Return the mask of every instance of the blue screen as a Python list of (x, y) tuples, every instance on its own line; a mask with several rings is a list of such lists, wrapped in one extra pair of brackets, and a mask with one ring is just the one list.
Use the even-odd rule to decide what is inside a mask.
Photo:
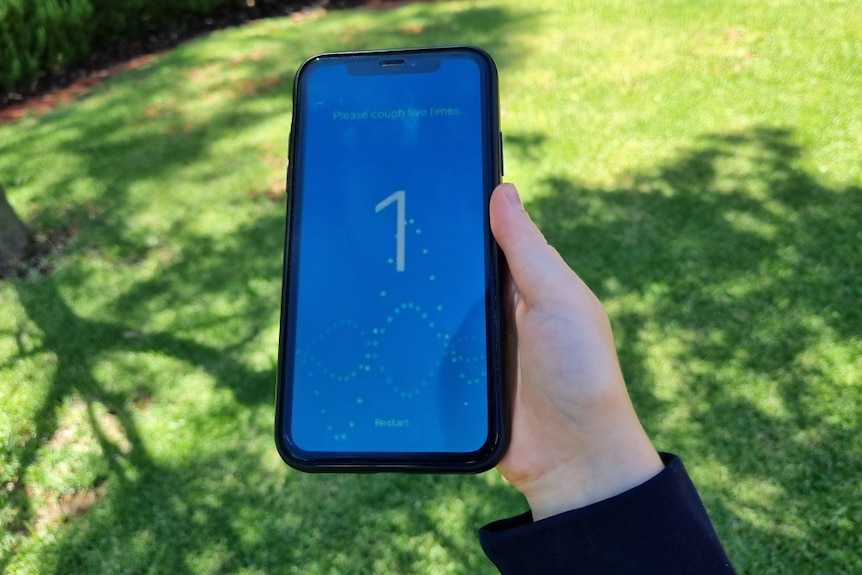
[(291, 255), (293, 332), (293, 359), (287, 379), (292, 382), (288, 435), (302, 450), (328, 452), (470, 452), (480, 449), (488, 438), (489, 415), (486, 323), (487, 179), (483, 154), (483, 102), (480, 64), (470, 57), (443, 58), (433, 70), (409, 73), (351, 73), (346, 64), (321, 61), (307, 69), (299, 92), (297, 158)]

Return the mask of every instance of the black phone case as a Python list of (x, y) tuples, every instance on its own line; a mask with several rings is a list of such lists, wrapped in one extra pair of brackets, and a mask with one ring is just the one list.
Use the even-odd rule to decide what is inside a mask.
[[(478, 473), (493, 468), (506, 452), (509, 436), (509, 416), (507, 386), (507, 348), (504, 279), (508, 274), (504, 257), (490, 233), (488, 221), (488, 202), (493, 186), (500, 182), (502, 175), (502, 136), (500, 131), (497, 68), (490, 55), (482, 49), (472, 46), (443, 46), (434, 47), (327, 53), (313, 56), (301, 65), (296, 74), (293, 91), (293, 112), (288, 147), (286, 235), (285, 239), (275, 418), (275, 438), (279, 454), (289, 466), (305, 472), (341, 472), (364, 473), (387, 472), (430, 473)], [(289, 315), (291, 260), (291, 231), (295, 215), (293, 187), (296, 181), (298, 138), (297, 119), (300, 115), (302, 74), (308, 63), (320, 59), (385, 58), (395, 60), (418, 54), (438, 53), (443, 54), (469, 50), (487, 63), (488, 116), (483, 141), (488, 143), (489, 179), (493, 185), (485, 194), (485, 226), (489, 235), (491, 274), (490, 302), (486, 305), (487, 333), (489, 339), (488, 354), (489, 433), (486, 444), (479, 450), (469, 453), (444, 453), (390, 452), (381, 453), (307, 452), (291, 443), (285, 431), (289, 416), (292, 389), (285, 376), (285, 367), (289, 362), (287, 341), (291, 323)]]

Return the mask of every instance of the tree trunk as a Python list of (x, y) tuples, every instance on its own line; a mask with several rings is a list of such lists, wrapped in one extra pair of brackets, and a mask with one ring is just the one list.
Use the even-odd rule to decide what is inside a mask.
[(33, 244), (33, 238), (30, 231), (13, 210), (6, 198), (5, 189), (0, 184), (0, 275), (5, 270), (18, 268), (26, 257)]

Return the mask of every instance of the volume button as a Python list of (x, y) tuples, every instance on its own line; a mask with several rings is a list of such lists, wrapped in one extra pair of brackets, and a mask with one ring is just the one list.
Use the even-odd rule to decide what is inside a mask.
[(502, 132), (499, 132), (499, 154), (500, 174), (501, 178), (504, 174), (504, 161), (503, 140), (503, 136)]
[(287, 193), (290, 188), (291, 181), (290, 180), (290, 170), (291, 152), (293, 144), (292, 137), (292, 131), (289, 131), (288, 135), (287, 156), (287, 164), (285, 178), (285, 192)]

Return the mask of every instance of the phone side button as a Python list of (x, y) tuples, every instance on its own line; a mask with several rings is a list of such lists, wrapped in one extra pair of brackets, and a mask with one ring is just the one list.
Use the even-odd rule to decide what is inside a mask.
[(499, 134), (499, 154), (500, 172), (501, 178), (504, 174), (504, 162), (503, 139), (503, 135), (501, 131)]
[(290, 161), (292, 149), (292, 133), (290, 130), (288, 134), (286, 165), (287, 164), (285, 175), (285, 193), (289, 189), (290, 183)]

